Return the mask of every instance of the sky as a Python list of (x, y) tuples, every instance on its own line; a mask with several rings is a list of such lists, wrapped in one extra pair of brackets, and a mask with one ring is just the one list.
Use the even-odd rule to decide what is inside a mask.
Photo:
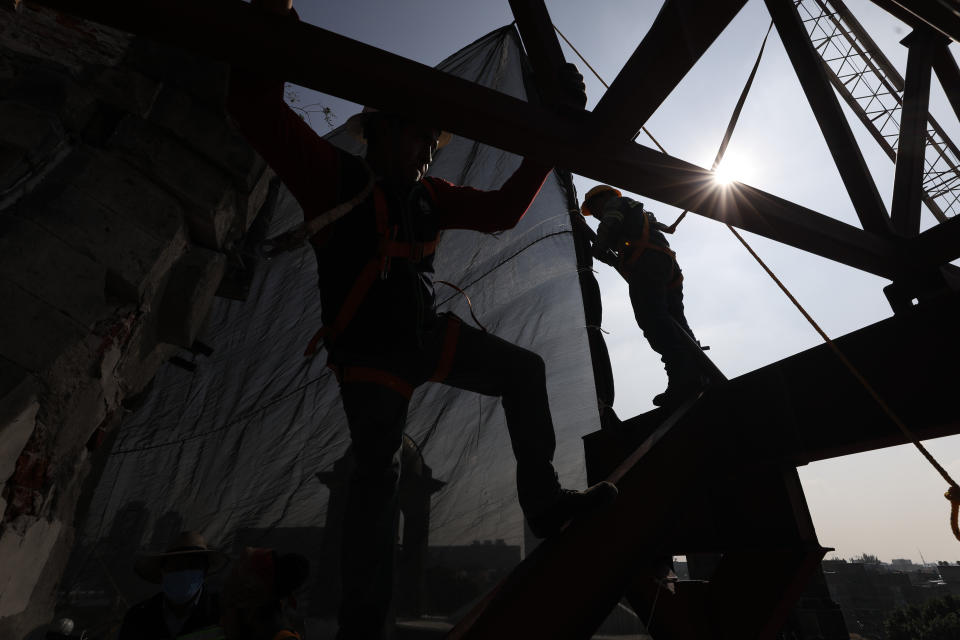
[[(849, 558), (865, 553), (891, 558), (960, 561), (960, 545), (950, 533), (944, 480), (909, 445), (809, 464), (799, 470), (821, 545), (837, 549), (827, 557)], [(721, 222), (690, 214), (670, 241), (683, 268), (686, 315), (700, 341), (712, 347), (708, 355), (731, 378), (819, 344), (821, 339)], [(854, 210), (780, 40), (774, 29), (724, 162), (734, 178), (832, 217), (859, 226)], [(294, 0), (302, 20), (431, 66), (466, 45), (513, 20), (507, 1), (431, 0), (357, 0), (337, 4), (306, 0)], [(709, 168), (771, 18), (762, 0), (751, 0), (645, 125), (671, 155)], [(749, 242), (831, 337), (839, 336), (892, 315), (881, 289), (888, 281), (751, 234), (745, 234)], [(608, 83), (612, 81), (651, 25), (663, 2), (650, 0), (604, 0), (597, 2), (546, 0), (553, 21)], [(604, 326), (617, 386), (616, 412), (624, 419), (652, 409), (651, 400), (667, 383), (659, 358), (647, 345), (634, 320), (625, 283), (610, 269), (598, 264), (604, 309)], [(849, 8), (899, 71), (904, 74), (907, 49), (898, 43), (910, 30), (867, 0), (846, 0)], [(894, 165), (851, 112), (846, 113), (885, 203), (891, 202)], [(296, 87), (298, 104), (331, 108), (333, 125), (342, 124), (360, 106)], [(930, 110), (953, 140), (960, 141), (960, 126), (934, 76)], [(960, 477), (960, 435), (931, 441), (926, 445), (954, 476)], [(566, 60), (577, 63), (586, 80), (590, 110), (605, 88), (564, 44)], [(681, 211), (637, 194), (624, 193), (642, 201), (660, 220), (671, 223)], [(595, 182), (575, 176), (575, 185), (582, 196)], [(316, 112), (310, 122), (323, 134), (330, 128)], [(923, 229), (935, 222), (924, 209)], [(654, 146), (643, 134), (638, 142)]]

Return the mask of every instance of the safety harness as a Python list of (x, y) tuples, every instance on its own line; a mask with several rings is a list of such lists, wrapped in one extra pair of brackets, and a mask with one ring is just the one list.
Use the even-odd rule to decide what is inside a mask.
[[(399, 225), (389, 225), (389, 211), (385, 194), (379, 184), (373, 190), (377, 242), (375, 253), (361, 270), (340, 308), (334, 321), (331, 325), (321, 327), (310, 340), (304, 355), (311, 356), (315, 354), (321, 340), (332, 343), (341, 335), (355, 316), (361, 304), (378, 278), (384, 280), (388, 277), (392, 258), (404, 258), (416, 263), (433, 254), (436, 248), (437, 239), (427, 242), (406, 242), (397, 240)], [(431, 197), (435, 200), (435, 192), (426, 179), (421, 182)]]
[[(399, 225), (389, 225), (389, 210), (385, 194), (379, 184), (372, 189), (377, 240), (375, 253), (361, 270), (341, 306), (332, 324), (320, 328), (311, 339), (303, 355), (310, 357), (317, 353), (321, 340), (331, 345), (343, 333), (354, 318), (364, 300), (377, 279), (385, 280), (388, 276), (393, 258), (404, 258), (416, 263), (434, 254), (438, 242), (437, 238), (427, 242), (410, 242), (397, 240)], [(415, 386), (393, 372), (371, 367), (348, 365), (341, 366), (328, 362), (328, 367), (334, 372), (341, 384), (350, 382), (375, 384), (386, 387), (410, 399)], [(446, 378), (452, 366), (461, 322), (456, 316), (449, 315), (442, 349), (435, 371), (429, 380), (439, 382)], [(432, 201), (436, 202), (436, 194), (428, 178), (421, 182)]]
[(640, 237), (625, 241), (624, 248), (628, 250), (620, 252), (620, 263), (616, 269), (626, 278), (630, 267), (639, 259), (646, 250), (650, 249), (664, 253), (670, 257), (673, 263), (673, 271), (677, 275), (667, 284), (668, 288), (675, 288), (681, 286), (683, 279), (683, 274), (678, 270), (675, 252), (668, 248), (657, 244), (650, 241), (650, 219), (648, 213), (643, 210), (643, 225)]

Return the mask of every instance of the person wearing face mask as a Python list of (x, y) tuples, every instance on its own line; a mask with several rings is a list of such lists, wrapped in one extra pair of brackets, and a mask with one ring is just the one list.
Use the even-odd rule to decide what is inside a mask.
[(142, 579), (161, 586), (161, 591), (152, 597), (131, 607), (124, 618), (117, 640), (155, 640), (181, 637), (218, 624), (220, 617), (219, 599), (204, 587), (206, 576), (222, 568), (229, 561), (226, 555), (207, 546), (203, 536), (195, 532), (182, 532), (165, 553), (145, 555), (137, 559), (134, 570)]

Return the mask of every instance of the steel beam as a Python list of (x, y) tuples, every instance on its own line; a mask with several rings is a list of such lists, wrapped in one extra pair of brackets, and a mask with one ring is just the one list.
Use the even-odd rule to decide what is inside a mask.
[(960, 8), (954, 0), (886, 0), (898, 6), (918, 20), (935, 29), (955, 41), (960, 42)]
[(949, 50), (947, 46), (938, 46), (933, 61), (933, 68), (936, 73), (938, 78), (957, 117), (960, 118), (960, 69), (956, 60)]
[(947, 3), (940, 0), (921, 0), (917, 1), (903, 0), (870, 0), (875, 4), (913, 28), (923, 27), (932, 28), (955, 41), (959, 41), (960, 31), (960, 14), (954, 2), (954, 7), (949, 7)]
[[(238, 0), (144, 0), (135, 4), (122, 0), (39, 0), (42, 4), (256, 70), (281, 76), (289, 81), (363, 104), (401, 112), (414, 112), (459, 135), (575, 172), (711, 218), (882, 277), (896, 279), (901, 273), (898, 245), (892, 240), (870, 233), (746, 185), (717, 186), (711, 171), (639, 145), (625, 142), (619, 146), (598, 141), (574, 114), (562, 115), (325, 30), (279, 16), (265, 14)], [(317, 65), (316, 60), (337, 60), (336, 64)]]
[[(704, 398), (708, 414), (715, 417), (703, 429), (725, 430), (726, 436), (740, 448), (736, 454), (746, 460), (791, 462), (796, 465), (908, 443), (907, 439), (827, 345), (820, 345), (733, 379)], [(833, 340), (836, 345), (920, 440), (960, 434), (960, 418), (955, 399), (960, 377), (956, 364), (960, 359), (960, 293), (952, 293)], [(599, 431), (584, 438), (588, 465), (594, 479), (615, 465), (624, 452), (643, 440), (666, 417), (661, 409), (626, 420), (620, 432)]]
[(551, 106), (563, 104), (565, 98), (563, 90), (558, 81), (558, 73), (565, 63), (565, 59), (548, 12), (542, 0), (510, 0), (510, 5), (527, 54), (534, 71), (534, 81), (538, 89), (542, 103)]
[(889, 221), (884, 204), (831, 84), (822, 60), (816, 51), (791, 0), (765, 0), (766, 4), (829, 148), (861, 224), (865, 230), (880, 234), (890, 233)]
[(603, 138), (612, 141), (634, 140), (645, 123), (745, 4), (745, 0), (666, 0), (649, 31), (593, 111), (595, 123)]
[(945, 264), (960, 259), (960, 216), (955, 216), (947, 221), (939, 224), (925, 231), (911, 241), (908, 247), (907, 263), (932, 265)]
[(936, 48), (940, 44), (929, 29), (916, 29), (902, 41), (909, 49), (903, 97), (895, 172), (894, 189), (891, 210), (891, 222), (894, 230), (904, 237), (913, 237), (919, 233), (922, 200), (924, 195), (923, 184), (924, 165), (927, 137), (927, 124), (932, 62)]

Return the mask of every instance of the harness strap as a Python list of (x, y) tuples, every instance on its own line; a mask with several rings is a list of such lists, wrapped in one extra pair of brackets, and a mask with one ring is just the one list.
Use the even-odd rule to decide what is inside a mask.
[(301, 636), (297, 633), (289, 630), (281, 630), (274, 636), (273, 640), (285, 640), (292, 639), (301, 640)]
[(328, 365), (334, 372), (341, 384), (348, 383), (361, 383), (374, 384), (388, 388), (398, 393), (409, 400), (414, 390), (414, 386), (402, 378), (390, 372), (375, 368), (349, 365), (341, 368), (335, 365)]
[(434, 253), (437, 245), (437, 240), (424, 243), (420, 242), (401, 242), (394, 240), (391, 236), (396, 236), (397, 226), (390, 230), (388, 217), (389, 211), (385, 193), (377, 185), (373, 190), (376, 232), (379, 238), (376, 255), (363, 268), (355, 280), (332, 325), (321, 327), (312, 337), (305, 351), (304, 356), (313, 356), (317, 351), (321, 340), (334, 340), (343, 332), (354, 317), (377, 277), (386, 278), (389, 271), (391, 258), (405, 258), (417, 262)]
[(367, 293), (376, 280), (381, 269), (380, 260), (374, 259), (367, 263), (355, 281), (346, 299), (342, 305), (332, 325), (321, 327), (314, 335), (310, 341), (304, 354), (306, 356), (311, 356), (315, 354), (321, 339), (333, 340), (340, 335), (355, 315)]
[(434, 240), (429, 242), (404, 242), (382, 239), (378, 245), (378, 253), (382, 256), (403, 258), (407, 258), (414, 262), (418, 262), (427, 256), (432, 255), (435, 251), (438, 241)]
[(455, 354), (460, 331), (461, 320), (455, 316), (449, 315), (447, 329), (445, 334), (442, 349), (437, 364), (436, 368), (430, 380), (436, 382), (441, 382), (445, 380), (449, 374), (453, 364)]
[(634, 263), (638, 260), (645, 250), (650, 249), (662, 252), (668, 255), (675, 260), (676, 253), (668, 248), (650, 242), (650, 230), (649, 217), (644, 213), (644, 221), (642, 233), (640, 240), (626, 243), (633, 248), (629, 256), (625, 258), (624, 265), (628, 266)]

